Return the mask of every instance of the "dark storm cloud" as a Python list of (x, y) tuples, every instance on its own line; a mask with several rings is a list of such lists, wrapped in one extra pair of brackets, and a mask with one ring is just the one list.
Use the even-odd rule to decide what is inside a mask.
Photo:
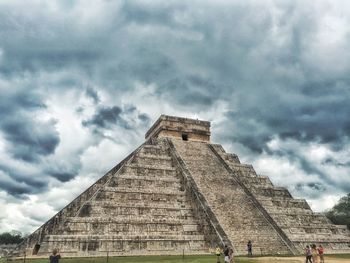
[(97, 92), (97, 91), (92, 88), (87, 88), (85, 92), (88, 97), (92, 98), (92, 99), (96, 105), (97, 104), (100, 102), (100, 98)]
[(295, 185), (295, 190), (300, 193), (305, 197), (312, 198), (317, 198), (321, 197), (324, 193), (326, 191), (327, 187), (320, 183), (299, 183)]
[(121, 12), (123, 15), (125, 20), (135, 22), (141, 24), (153, 24), (157, 25), (162, 24), (169, 25), (175, 25), (172, 19), (172, 15), (178, 8), (182, 8), (182, 5), (176, 4), (166, 5), (168, 4), (154, 4), (150, 3), (134, 2), (130, 1), (125, 3), (122, 7)]
[(117, 106), (112, 106), (114, 107), (103, 107), (99, 109), (98, 110), (90, 120), (83, 121), (82, 124), (85, 126), (94, 126), (98, 128), (107, 128), (108, 126), (115, 125), (123, 120), (120, 116), (122, 110), (121, 108)]
[[(0, 71), (4, 74), (12, 74), (25, 71), (37, 72), (43, 69), (51, 71), (67, 68), (75, 68), (91, 77), (102, 87), (120, 91), (130, 88), (136, 80), (148, 83), (156, 83), (162, 87), (170, 85), (177, 79), (186, 84), (185, 91), (168, 92), (170, 96), (174, 96), (178, 104), (188, 105), (188, 97), (196, 98), (198, 104), (212, 103), (211, 95), (214, 91), (203, 82), (203, 86), (199, 88), (193, 83), (202, 76), (188, 75), (192, 72), (187, 72), (186, 68), (182, 69), (172, 54), (176, 45), (182, 45), (183, 39), (181, 35), (181, 29), (185, 32), (185, 38), (197, 32), (207, 32), (206, 26), (196, 21), (194, 25), (180, 23), (173, 17), (180, 12), (191, 11), (190, 7), (173, 3), (169, 4), (151, 4), (132, 2), (126, 2), (119, 8), (112, 6), (115, 10), (115, 17), (101, 28), (80, 28), (75, 25), (76, 17), (67, 16), (67, 20), (55, 19), (40, 12), (34, 17), (21, 14), (21, 8), (17, 11), (4, 9), (3, 14), (0, 18), (1, 23), (9, 26), (5, 29), (13, 28), (12, 38), (5, 37), (5, 31), (3, 33), (5, 41), (2, 46), (4, 63), (0, 66)], [(191, 50), (196, 47), (191, 47), (193, 41), (189, 41), (183, 48)], [(141, 29), (150, 27), (151, 34), (147, 36)], [(128, 28), (136, 25), (135, 32), (129, 31)], [(66, 23), (71, 20), (72, 27), (66, 27)], [(40, 27), (29, 26), (36, 23), (40, 23)], [(171, 35), (174, 29), (179, 31)], [(198, 49), (207, 48), (199, 45)], [(43, 18), (47, 23), (38, 20)], [(209, 58), (204, 57), (202, 63)], [(167, 38), (172, 42), (167, 44)], [(35, 28), (34, 32), (28, 29)], [(139, 35), (137, 30), (141, 30)], [(18, 42), (19, 37), (22, 41)]]
[(1, 185), (1, 189), (6, 191), (9, 194), (13, 196), (19, 197), (24, 194), (32, 193), (33, 188), (25, 184), (21, 183), (7, 182), (2, 179), (0, 179)]
[(340, 162), (332, 158), (328, 158), (323, 161), (323, 164), (328, 165), (330, 165), (340, 167), (350, 167), (350, 161), (344, 162)]
[(73, 153), (69, 152), (66, 153), (67, 157), (60, 158), (59, 160), (51, 158), (52, 159), (48, 160), (41, 165), (43, 175), (48, 178), (54, 178), (60, 182), (67, 182), (73, 179), (78, 176), (80, 171), (82, 167), (81, 156), (85, 149), (80, 148)]
[(35, 51), (31, 50), (22, 50), (18, 51), (8, 50), (12, 47), (6, 47), (4, 59), (6, 63), (0, 67), (0, 70), (4, 75), (11, 76), (16, 72), (28, 71), (33, 72), (40, 71), (43, 67), (47, 70), (55, 70), (66, 67), (74, 67), (78, 65), (88, 71), (90, 64), (98, 59), (98, 55), (93, 52), (95, 51), (74, 51), (76, 50), (68, 51), (56, 50), (48, 48), (46, 51), (40, 50)]
[(57, 179), (62, 182), (66, 182), (70, 180), (76, 176), (77, 174), (77, 172), (71, 172), (73, 173), (68, 172), (64, 172), (58, 171), (56, 172), (52, 171), (51, 170), (49, 174), (53, 177)]
[(146, 124), (150, 124), (151, 120), (149, 116), (147, 114), (141, 113), (142, 114), (138, 114), (138, 116), (139, 120), (140, 120), (144, 123)]
[(172, 78), (168, 81), (161, 85), (157, 91), (158, 96), (165, 98), (172, 98), (174, 103), (184, 106), (188, 108), (192, 108), (198, 110), (202, 108), (210, 107), (214, 102), (221, 98), (222, 90), (226, 88), (222, 83), (217, 82), (206, 79), (199, 76), (186, 76), (183, 78)]
[(131, 105), (128, 105), (122, 108), (117, 106), (107, 107), (102, 106), (102, 107), (97, 108), (96, 112), (90, 119), (82, 121), (82, 125), (86, 127), (90, 127), (94, 132), (99, 134), (103, 133), (103, 129), (112, 129), (118, 127), (128, 130), (132, 130), (132, 129), (136, 128), (138, 122), (142, 122), (142, 125), (146, 125), (150, 123), (150, 118), (147, 114), (143, 113), (139, 113), (136, 107)]
[(292, 138), (304, 142), (308, 142), (313, 141), (323, 143), (328, 143), (333, 146), (333, 149), (338, 149), (344, 142), (344, 138), (348, 138), (349, 132), (348, 132), (350, 108), (348, 102), (350, 95), (350, 91), (341, 90), (338, 94), (334, 83), (328, 87), (333, 91), (332, 95), (322, 95), (322, 90), (317, 97), (323, 96), (321, 100), (313, 97), (304, 97), (298, 100), (294, 100), (286, 101), (285, 98), (280, 99), (278, 94), (271, 94), (271, 100), (265, 104), (255, 105), (248, 104), (247, 99), (243, 97), (239, 103), (240, 107), (237, 111), (228, 113), (227, 117), (240, 128), (233, 136), (233, 139), (244, 144), (252, 150), (257, 152), (261, 152), (267, 148), (266, 144), (274, 135), (278, 135), (282, 139)]
[(44, 123), (46, 124), (28, 122), (24, 119), (11, 120), (1, 123), (1, 131), (5, 134), (5, 138), (11, 143), (10, 151), (15, 158), (21, 159), (25, 161), (32, 162), (37, 160), (39, 156), (43, 156), (47, 155), (52, 154), (59, 143), (59, 138), (57, 132), (50, 123)]
[(32, 89), (32, 85), (28, 85), (25, 81), (15, 81), (11, 86), (8, 80), (2, 80), (0, 87), (0, 133), (3, 139), (4, 151), (8, 156), (14, 159), (9, 162), (8, 157), (0, 155), (0, 171), (5, 175), (0, 177), (0, 190), (4, 190), (9, 194), (19, 198), (26, 194), (35, 194), (46, 190), (47, 185), (50, 178), (46, 174), (42, 174), (40, 166), (42, 159), (54, 153), (60, 141), (59, 135), (55, 127), (55, 121), (51, 119), (47, 120), (41, 120), (40, 115), (47, 109), (40, 93)]
[(34, 118), (39, 111), (45, 109), (45, 105), (43, 104), (39, 95), (32, 92), (28, 92), (24, 90), (13, 88), (14, 91), (4, 94), (0, 97), (0, 129), (8, 143), (8, 150), (14, 157), (29, 162), (36, 162), (40, 156), (45, 156), (53, 153), (59, 142), (59, 135), (54, 127), (55, 123), (53, 120), (49, 121), (35, 121)]
[(34, 174), (29, 172), (24, 172), (19, 170), (15, 168), (11, 168), (3, 164), (0, 163), (0, 171), (7, 176), (0, 176), (0, 189), (4, 190), (10, 194), (18, 197), (24, 194), (33, 193), (37, 193), (42, 191), (46, 189), (47, 184), (47, 180), (44, 178), (38, 178), (38, 174)]

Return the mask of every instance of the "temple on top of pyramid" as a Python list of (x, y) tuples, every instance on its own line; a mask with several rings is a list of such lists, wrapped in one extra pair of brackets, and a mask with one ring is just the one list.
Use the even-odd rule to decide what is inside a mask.
[(168, 137), (179, 138), (184, 140), (195, 141), (201, 141), (210, 142), (210, 122), (185, 118), (163, 115), (160, 116), (160, 117), (154, 124), (147, 132), (145, 136), (146, 140), (153, 137)]
[(236, 255), (245, 254), (248, 240), (252, 241), (255, 255), (280, 254), (301, 254), (307, 244), (322, 244), (328, 253), (350, 253), (350, 235), (346, 226), (334, 225), (323, 214), (313, 212), (305, 199), (295, 199), (286, 188), (275, 186), (267, 176), (258, 175), (251, 164), (242, 164), (236, 154), (227, 153), (221, 145), (210, 143), (210, 122), (162, 115), (145, 135), (146, 141), (70, 203), (24, 240), (17, 249), (17, 255), (36, 256), (48, 256), (55, 247), (66, 257), (83, 256), (125, 255), (168, 254), (200, 254), (207, 253), (217, 246), (227, 245), (232, 247)]

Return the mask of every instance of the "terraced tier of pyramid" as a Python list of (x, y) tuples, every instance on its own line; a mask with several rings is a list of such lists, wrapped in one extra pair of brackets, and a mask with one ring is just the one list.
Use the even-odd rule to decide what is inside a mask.
[(21, 244), (18, 250), (20, 254), (47, 256), (54, 248), (59, 248), (63, 256), (95, 256), (118, 255), (157, 254), (187, 254), (208, 253), (209, 249), (219, 245), (226, 244), (233, 247), (236, 254), (245, 254), (247, 240), (252, 240), (255, 254), (301, 254), (305, 245), (314, 243), (323, 245), (328, 253), (350, 253), (350, 234), (346, 227), (331, 224), (325, 216), (313, 212), (305, 200), (293, 198), (286, 188), (275, 187), (267, 177), (257, 175), (251, 165), (241, 164), (237, 155), (226, 153), (220, 145), (210, 143), (210, 122), (162, 115), (146, 134), (146, 140), (143, 144), (78, 197), (32, 234)]

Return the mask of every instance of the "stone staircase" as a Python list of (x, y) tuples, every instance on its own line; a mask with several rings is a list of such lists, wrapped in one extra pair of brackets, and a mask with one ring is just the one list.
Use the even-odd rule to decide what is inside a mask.
[(232, 154), (226, 153), (220, 145), (212, 145), (212, 147), (220, 156), (237, 176), (241, 182), (245, 185), (283, 231), (298, 249), (301, 254), (304, 247), (313, 243), (322, 244), (328, 252), (335, 253), (350, 253), (350, 235), (345, 226), (339, 226), (331, 224), (327, 218), (322, 214), (314, 213), (304, 199), (294, 199), (287, 189), (274, 186), (270, 180), (265, 176), (261, 176), (257, 175), (252, 166), (245, 164), (241, 164), (238, 158), (232, 158)]
[[(253, 241), (255, 254), (270, 254), (277, 250), (281, 254), (288, 254), (292, 253), (290, 249), (283, 239), (252, 201), (238, 182), (231, 175), (209, 147), (207, 143), (190, 141), (192, 142), (175, 139), (171, 139), (176, 151), (179, 153), (190, 173), (198, 185), (200, 191), (204, 196), (234, 247), (237, 254), (246, 254), (246, 245), (249, 239)], [(251, 167), (242, 168), (250, 171)], [(237, 158), (232, 159), (237, 160)]]

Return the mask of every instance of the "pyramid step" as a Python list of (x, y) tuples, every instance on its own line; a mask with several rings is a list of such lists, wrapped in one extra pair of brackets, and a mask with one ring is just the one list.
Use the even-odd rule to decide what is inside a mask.
[(278, 218), (281, 215), (294, 214), (307, 215), (311, 216), (314, 214), (312, 210), (303, 208), (296, 208), (274, 207), (265, 207), (266, 211), (274, 218)]
[(180, 196), (185, 194), (184, 192), (179, 190), (180, 189), (169, 189), (163, 188), (159, 189), (150, 189), (131, 187), (114, 187), (107, 186), (103, 187), (103, 192), (125, 193), (130, 194), (137, 194), (135, 193), (143, 194), (162, 195), (176, 195)]
[[(107, 252), (110, 255), (133, 255), (131, 256), (140, 255), (169, 254), (182, 254), (184, 250), (188, 254), (193, 254), (203, 253), (203, 251), (208, 251), (203, 240), (192, 241), (190, 240), (135, 240), (114, 240), (106, 239), (90, 240), (87, 239), (83, 240), (70, 240), (70, 246), (66, 246), (59, 251), (66, 256), (81, 256), (85, 257), (98, 256), (105, 256)], [(52, 252), (48, 246), (42, 245), (37, 256), (44, 256)], [(59, 245), (64, 245), (65, 241), (61, 240), (57, 240), (53, 242)]]
[(172, 160), (169, 156), (151, 155), (149, 155), (139, 154), (135, 156), (132, 161), (132, 164), (136, 164), (142, 166), (162, 167), (173, 167)]
[(130, 208), (147, 209), (164, 209), (175, 210), (192, 209), (190, 204), (188, 203), (175, 203), (171, 204), (165, 203), (149, 203), (151, 202), (146, 203), (142, 201), (125, 204), (126, 203), (119, 203), (112, 201), (100, 201), (92, 200), (88, 202), (87, 203), (94, 206), (103, 207), (115, 208), (118, 207)]
[[(329, 230), (333, 232), (335, 232), (339, 230), (341, 231), (342, 228), (339, 228), (340, 225), (335, 225), (327, 224), (323, 225), (315, 224), (311, 224), (306, 227), (300, 226), (293, 226), (289, 228), (291, 232), (295, 232), (302, 231), (307, 233), (309, 230), (309, 228), (311, 232), (316, 232), (321, 229), (327, 230), (327, 231)], [(315, 231), (312, 229), (316, 229)]]
[(199, 230), (199, 225), (195, 222), (187, 220), (182, 220), (182, 222), (170, 223), (161, 222), (157, 223), (144, 221), (145, 222), (113, 222), (113, 226), (111, 221), (106, 221), (102, 222), (96, 221), (93, 222), (69, 221), (66, 222), (65, 227), (74, 230), (84, 230), (93, 229), (97, 227), (101, 227), (106, 228), (110, 231), (124, 231), (137, 232), (141, 231), (141, 233), (147, 231), (147, 232), (152, 231), (159, 231), (182, 232), (180, 231), (189, 232), (194, 232)]
[(135, 175), (125, 174), (121, 174), (117, 176), (119, 177), (115, 177), (111, 179), (118, 180), (142, 180), (148, 182), (158, 181), (163, 182), (168, 182), (181, 183), (182, 180), (178, 177), (170, 176), (165, 176), (159, 177), (152, 175), (154, 174), (144, 175)]
[(226, 153), (226, 152), (223, 147), (219, 144), (211, 144), (211, 145), (215, 150), (221, 157), (223, 159), (229, 164), (240, 164), (240, 162), (239, 158), (236, 154), (230, 153)]
[(193, 241), (204, 241), (204, 235), (186, 235), (188, 234), (180, 235), (177, 232), (172, 234), (162, 235), (155, 235), (153, 236), (141, 234), (139, 235), (134, 234), (122, 235), (93, 235), (95, 234), (87, 235), (49, 235), (48, 238), (51, 242), (60, 241), (58, 240), (73, 241), (78, 239), (81, 240), (109, 240), (113, 241), (122, 240), (144, 241), (163, 240), (186, 241), (184, 240)]
[(152, 224), (117, 224), (113, 225), (107, 224), (85, 223), (68, 223), (65, 227), (61, 232), (62, 234), (67, 235), (85, 235), (89, 234), (98, 235), (130, 235), (131, 232), (134, 235), (146, 235), (152, 237), (152, 236), (167, 235), (201, 235), (198, 225), (184, 225)]
[(296, 215), (296, 214), (300, 215), (313, 216), (314, 214), (312, 210), (301, 208), (286, 208), (282, 209), (277, 207), (276, 209), (275, 207), (273, 208), (267, 209), (270, 214), (274, 217), (278, 217), (280, 215)]
[(260, 196), (281, 197), (292, 197), (290, 193), (286, 188), (282, 187), (262, 187), (256, 188), (252, 187), (254, 188), (250, 188), (251, 192), (255, 195)]
[(238, 175), (244, 176), (253, 177), (257, 176), (257, 174), (254, 169), (252, 165), (248, 164), (231, 163), (230, 161), (229, 166), (234, 172), (238, 172), (240, 174)]
[(110, 215), (114, 216), (123, 215), (131, 215), (138, 216), (143, 215), (154, 216), (158, 216), (162, 215), (170, 217), (174, 217), (193, 216), (192, 209), (188, 208), (183, 209), (169, 208), (159, 208), (140, 207), (106, 206), (101, 206), (91, 205), (90, 216), (95, 214), (96, 215)]
[(249, 188), (269, 188), (273, 187), (273, 185), (269, 178), (264, 176), (246, 176), (244, 177), (240, 177), (239, 179)]
[(271, 207), (275, 207), (279, 209), (284, 208), (301, 208), (310, 209), (309, 205), (308, 204), (305, 199), (297, 199), (276, 197), (270, 197), (258, 196), (257, 198), (261, 204), (263, 204), (264, 207), (268, 209), (271, 205)]
[(308, 234), (312, 233), (316, 234), (325, 235), (323, 234), (329, 235), (334, 233), (342, 235), (339, 233), (334, 232), (336, 231), (335, 229), (327, 228), (328, 227), (309, 225), (311, 226), (305, 227), (300, 226), (299, 228), (297, 227), (291, 227), (285, 230), (287, 233), (291, 233), (288, 235), (298, 234), (296, 235), (304, 234)]
[(160, 156), (166, 155), (168, 154), (167, 150), (163, 147), (159, 145), (144, 145), (141, 150), (140, 153), (141, 154), (147, 155)]
[(101, 191), (96, 195), (95, 200), (119, 200), (119, 202), (135, 202), (139, 201), (152, 202), (179, 203), (182, 203), (187, 199), (185, 193), (180, 194), (178, 193), (153, 193), (133, 192), (129, 192), (125, 190), (124, 192), (120, 191)]
[(165, 176), (176, 176), (176, 172), (175, 168), (166, 166), (159, 167), (161, 166), (155, 167), (156, 166), (145, 165), (141, 166), (133, 164), (127, 164), (129, 165), (125, 165), (123, 169), (123, 173), (134, 175), (138, 175), (145, 176), (149, 174), (150, 174), (154, 176), (160, 176), (158, 177)]
[(172, 160), (168, 153), (166, 154), (160, 155), (146, 154), (141, 151), (133, 158), (137, 157), (138, 158), (144, 158), (149, 160), (150, 161), (155, 161), (153, 160), (157, 161), (159, 160), (170, 161)]
[(223, 159), (229, 163), (230, 164), (240, 164), (240, 162), (239, 157), (235, 154), (228, 153), (226, 154), (225, 154)]
[(310, 215), (302, 215), (297, 213), (293, 214), (289, 214), (279, 214), (278, 216), (274, 216), (274, 218), (281, 226), (282, 227), (301, 226), (312, 225), (312, 224), (321, 225), (328, 224), (328, 219), (324, 217), (320, 216), (316, 214)]
[(160, 210), (154, 211), (151, 215), (149, 214), (139, 214), (134, 210), (135, 211), (128, 209), (130, 210), (125, 209), (123, 212), (123, 210), (114, 212), (115, 211), (108, 211), (108, 213), (100, 209), (99, 211), (96, 207), (91, 207), (87, 205), (84, 206), (87, 208), (82, 209), (78, 216), (81, 217), (94, 217), (96, 218), (100, 216), (101, 217), (115, 217), (120, 218), (125, 220), (129, 220), (133, 217), (137, 216), (141, 218), (147, 217), (151, 217), (156, 220), (157, 219), (161, 221), (164, 220), (164, 222), (167, 220), (173, 219), (177, 219), (181, 220), (183, 219), (187, 219), (191, 220), (194, 219), (194, 215), (189, 211), (181, 211), (170, 213), (165, 210), (164, 211)]
[(340, 235), (333, 234), (327, 233), (329, 234), (323, 234), (318, 233), (314, 234), (293, 235), (291, 235), (291, 239), (295, 242), (313, 242), (317, 239), (317, 243), (324, 242), (330, 243), (333, 242), (349, 243), (350, 246), (350, 239)]
[(112, 187), (116, 187), (117, 186), (121, 188), (139, 188), (148, 189), (161, 188), (170, 190), (171, 189), (175, 190), (181, 188), (181, 185), (180, 180), (175, 178), (171, 178), (171, 180), (156, 180), (156, 178), (148, 179), (146, 180), (135, 177), (131, 178), (123, 178), (117, 177), (119, 178), (113, 178), (110, 182), (108, 186)]
[(162, 206), (167, 205), (176, 207), (188, 204), (189, 200), (187, 196), (185, 195), (176, 196), (172, 195), (158, 195), (150, 194), (128, 193), (106, 192), (100, 191), (92, 201), (113, 202), (114, 198), (119, 198), (117, 199), (121, 201), (117, 203), (123, 203), (121, 204), (129, 203), (142, 204), (147, 203), (151, 205), (158, 205)]
[(114, 224), (136, 224), (134, 225), (141, 224), (157, 224), (164, 225), (162, 224), (175, 225), (185, 225), (200, 224), (200, 220), (192, 217), (184, 218), (181, 219), (177, 218), (172, 218), (168, 219), (162, 218), (152, 218), (145, 215), (137, 217), (122, 216), (114, 217), (108, 216), (100, 217), (102, 216), (88, 217), (71, 217), (67, 218), (67, 223), (85, 223)]

